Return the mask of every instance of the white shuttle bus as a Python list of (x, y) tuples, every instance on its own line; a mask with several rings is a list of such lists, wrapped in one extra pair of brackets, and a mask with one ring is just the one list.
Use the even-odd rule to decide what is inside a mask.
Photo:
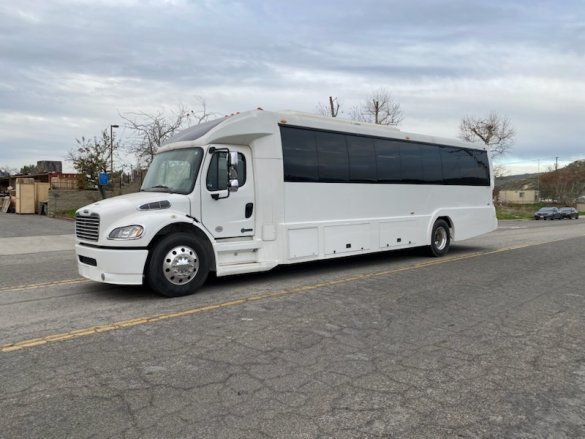
[(144, 282), (161, 295), (172, 297), (191, 294), (201, 287), (211, 270), (219, 276), (265, 271), (279, 265), (423, 246), (434, 256), (445, 256), (452, 241), (463, 240), (495, 230), (497, 223), (492, 197), (493, 179), (488, 152), (483, 148), (457, 141), (407, 133), (394, 128), (293, 112), (267, 112), (260, 109), (204, 123), (181, 132), (160, 148), (147, 173), (140, 192), (100, 201), (79, 209), (76, 214), (76, 250), (80, 275), (92, 280), (115, 284), (138, 285)]

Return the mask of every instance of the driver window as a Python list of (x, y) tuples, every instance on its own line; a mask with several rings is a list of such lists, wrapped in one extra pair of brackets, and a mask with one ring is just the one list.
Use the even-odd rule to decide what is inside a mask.
[[(208, 170), (206, 184), (208, 191), (212, 192), (216, 191), (227, 190), (228, 186), (228, 153), (225, 151), (221, 151), (213, 153)], [(239, 188), (245, 184), (246, 178), (246, 170), (245, 155), (238, 153), (239, 162), (237, 167)]]

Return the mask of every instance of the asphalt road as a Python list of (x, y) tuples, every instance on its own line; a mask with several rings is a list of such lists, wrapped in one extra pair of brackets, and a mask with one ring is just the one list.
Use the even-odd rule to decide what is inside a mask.
[(122, 437), (127, 438), (279, 438), (283, 437), (526, 438), (585, 438), (585, 232), (585, 220), (546, 222), (503, 222), (495, 233), (454, 245), (447, 258), (432, 259), (412, 250), (281, 268), (266, 273), (211, 280), (198, 295), (165, 300), (142, 288), (118, 287), (84, 281), (77, 276), (73, 251), (62, 247), (70, 241), (73, 225), (69, 222), (37, 217), (0, 216), (0, 438)]

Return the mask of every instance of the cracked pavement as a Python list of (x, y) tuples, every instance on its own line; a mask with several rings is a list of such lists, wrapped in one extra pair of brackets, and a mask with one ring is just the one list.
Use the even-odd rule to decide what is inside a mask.
[[(252, 294), (404, 266), (404, 270), (359, 279), (176, 318), (0, 354), (0, 437), (55, 438), (357, 438), (386, 437), (409, 438), (585, 438), (585, 297), (583, 262), (585, 243), (585, 222), (560, 223), (505, 230), (455, 246), (452, 253), (459, 256), (533, 240), (547, 243), (424, 266), (412, 265), (425, 260), (416, 251), (285, 268), (265, 275), (213, 280), (201, 293), (181, 300), (161, 300), (140, 290), (83, 283), (0, 293), (1, 343), (82, 327), (129, 317), (211, 303), (219, 303)], [(16, 320), (28, 308), (31, 314), (45, 312), (45, 318), (31, 318), (26, 331)], [(70, 300), (71, 320), (58, 312), (59, 303)]]

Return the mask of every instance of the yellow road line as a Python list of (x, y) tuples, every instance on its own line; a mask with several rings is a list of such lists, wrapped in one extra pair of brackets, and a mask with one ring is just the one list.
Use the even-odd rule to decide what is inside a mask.
[[(285, 289), (246, 297), (226, 302), (187, 309), (179, 311), (135, 318), (117, 322), (89, 327), (58, 334), (1, 345), (0, 352), (12, 352), (49, 343), (53, 343), (121, 329), (133, 327), (196, 314), (241, 305), (247, 303), (275, 298), (293, 294), (312, 291), (320, 288), (354, 282), (428, 267), (453, 262), (465, 260), (514, 250), (544, 244), (545, 242), (522, 244), (491, 251), (469, 253), (464, 255), (435, 259), (402, 267), (376, 272), (366, 273), (352, 276), (289, 289)], [(43, 285), (54, 284), (48, 283)]]
[(88, 280), (83, 278), (78, 278), (76, 279), (72, 279), (56, 281), (47, 282), (34, 284), (30, 284), (7, 287), (0, 288), (0, 293), (5, 293), (36, 289), (55, 286), (69, 285), (74, 284), (88, 282)]

